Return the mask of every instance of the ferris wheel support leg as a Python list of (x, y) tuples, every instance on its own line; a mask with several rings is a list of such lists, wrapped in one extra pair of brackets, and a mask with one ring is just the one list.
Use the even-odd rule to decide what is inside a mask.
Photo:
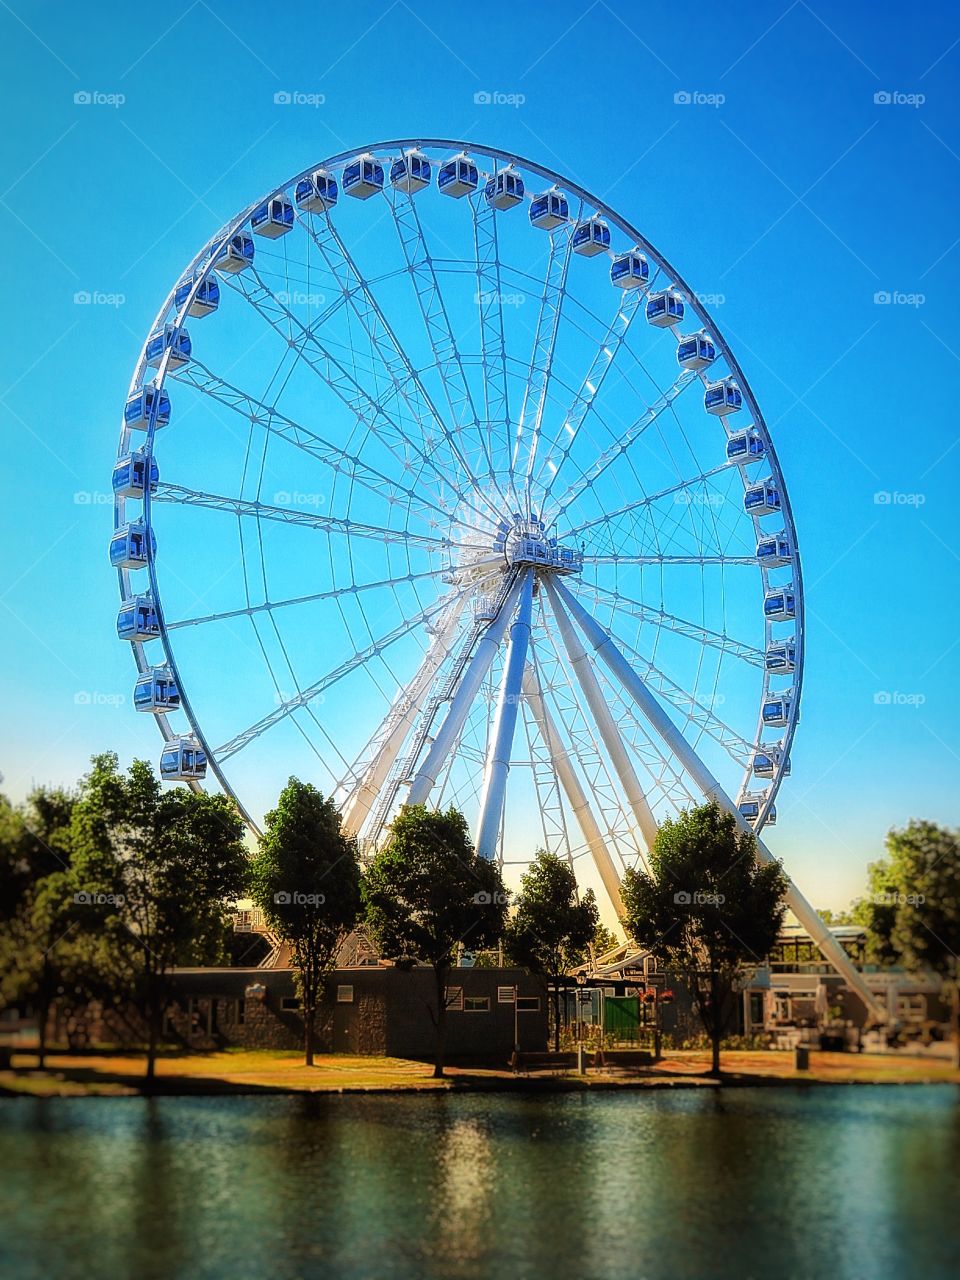
[(423, 762), (412, 782), (406, 803), (411, 805), (426, 803), (446, 758), (461, 733), (472, 703), (502, 641), (517, 604), (523, 579), (518, 578), (511, 588), (497, 616), (491, 623), (478, 643), (477, 648), (461, 678), (446, 715)]
[(604, 697), (592, 664), (567, 614), (551, 581), (547, 577), (546, 586), (564, 645), (572, 668), (578, 680), (614, 769), (618, 776), (648, 851), (652, 850), (658, 831), (658, 826), (626, 750), (612, 713)]
[(528, 663), (524, 671), (523, 690), (529, 707), (546, 744), (558, 779), (589, 849), (604, 888), (619, 919), (623, 919), (625, 914), (620, 891), (620, 879), (584, 790), (568, 755), (561, 747), (561, 737), (545, 703), (534, 668)]
[[(634, 700), (642, 713), (705, 795), (732, 814), (743, 833), (754, 834), (734, 803), (677, 728), (618, 648), (607, 631), (590, 616), (562, 584), (557, 584), (557, 590), (597, 654)], [(811, 905), (788, 878), (787, 905), (822, 953), (866, 1005), (869, 1012), (879, 1019), (886, 1020), (886, 1011), (879, 1003), (850, 959)], [(761, 840), (756, 838), (757, 859), (767, 863), (776, 860)]]
[(453, 608), (438, 630), (419, 670), (385, 719), (377, 733), (383, 733), (392, 717), (394, 722), (360, 780), (344, 804), (342, 830), (346, 836), (356, 836), (365, 822), (409, 732), (415, 723), (436, 674), (448, 654), (459, 613), (459, 609)]
[(495, 860), (504, 808), (508, 775), (532, 621), (533, 569), (527, 569), (523, 575), (516, 617), (511, 627), (506, 661), (485, 768), (477, 831), (476, 848), (480, 856), (491, 861)]

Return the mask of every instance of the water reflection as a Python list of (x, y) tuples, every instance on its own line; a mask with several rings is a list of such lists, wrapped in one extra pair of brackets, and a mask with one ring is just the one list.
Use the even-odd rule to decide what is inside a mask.
[(248, 1276), (361, 1280), (482, 1280), (501, 1275), (531, 1280), (695, 1280), (774, 1276), (890, 1280), (916, 1275), (929, 1280), (960, 1274), (956, 1205), (960, 1202), (960, 1094), (951, 1088), (840, 1088), (831, 1089), (698, 1090), (543, 1097), (512, 1095), (172, 1099), (3, 1100), (0, 1109), (0, 1271), (20, 1280), (134, 1276), (149, 1280), (241, 1280)]

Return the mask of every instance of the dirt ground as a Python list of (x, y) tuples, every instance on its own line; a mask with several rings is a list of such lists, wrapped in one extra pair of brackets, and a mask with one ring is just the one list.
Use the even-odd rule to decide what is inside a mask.
[[(797, 1072), (792, 1052), (727, 1050), (722, 1057), (723, 1080), (708, 1078), (709, 1054), (695, 1051), (673, 1051), (653, 1067), (639, 1070), (591, 1069), (585, 1075), (549, 1069), (526, 1072), (449, 1067), (445, 1080), (433, 1080), (431, 1065), (402, 1059), (333, 1055), (320, 1055), (313, 1067), (306, 1067), (299, 1052), (234, 1050), (222, 1052), (165, 1054), (158, 1059), (154, 1093), (199, 1094), (319, 1091), (339, 1092), (527, 1088), (564, 1089), (675, 1087), (791, 1083), (960, 1083), (960, 1074), (945, 1060), (919, 1057), (811, 1052), (809, 1071)], [(136, 1094), (144, 1090), (145, 1063), (142, 1054), (50, 1054), (45, 1072), (38, 1072), (34, 1055), (15, 1054), (11, 1069), (0, 1071), (0, 1095), (67, 1096)]]

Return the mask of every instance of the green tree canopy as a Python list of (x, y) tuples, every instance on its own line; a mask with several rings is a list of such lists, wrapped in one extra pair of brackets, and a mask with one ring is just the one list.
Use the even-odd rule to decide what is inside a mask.
[(278, 936), (291, 947), (304, 1025), (305, 1063), (313, 1065), (316, 1011), (328, 976), (334, 966), (340, 949), (355, 924), (360, 908), (360, 872), (354, 843), (342, 834), (340, 813), (331, 799), (326, 799), (315, 787), (291, 777), (280, 795), (276, 808), (266, 815), (265, 832), (251, 866), (251, 895)]
[(463, 814), (452, 808), (444, 813), (428, 811), (424, 805), (404, 806), (391, 826), (389, 842), (376, 854), (362, 881), (366, 921), (382, 955), (404, 966), (422, 962), (434, 967), (436, 1002), (431, 1012), (437, 1030), (436, 1077), (444, 1074), (446, 1018), (446, 983), (459, 943), (475, 951), (498, 944), (505, 927), (508, 898), (498, 868), (475, 853)]
[(505, 934), (505, 946), (512, 959), (539, 977), (545, 986), (553, 985), (554, 1027), (554, 1048), (559, 1052), (560, 1036), (560, 981), (571, 969), (582, 963), (599, 927), (599, 915), (593, 891), (589, 890), (580, 899), (575, 875), (569, 864), (555, 854), (540, 849), (521, 880), (521, 889), (515, 904), (516, 910)]
[(955, 1048), (960, 1066), (960, 859), (960, 833), (927, 821), (913, 820), (902, 829), (890, 831), (886, 843), (887, 857), (869, 866), (869, 892), (858, 904), (858, 916), (867, 928), (868, 957), (878, 964), (899, 964), (912, 971), (931, 971), (943, 977), (953, 1001)]
[(772, 948), (782, 924), (787, 881), (778, 862), (758, 864), (754, 835), (741, 831), (734, 817), (713, 802), (683, 812), (662, 824), (650, 856), (650, 871), (628, 870), (622, 888), (628, 928), (636, 942), (693, 982), (697, 1009), (713, 1047), (712, 1072), (720, 1070), (720, 1040), (732, 1014), (734, 985), (741, 965), (762, 962)]
[(129, 993), (140, 1008), (148, 1025), (148, 1079), (154, 1076), (157, 1042), (171, 991), (171, 971), (175, 966), (212, 963), (222, 955), (229, 926), (228, 907), (245, 891), (247, 868), (242, 821), (227, 798), (181, 788), (163, 789), (148, 763), (135, 760), (125, 776), (120, 773), (115, 754), (95, 755), (72, 815), (70, 838), (73, 850), (71, 870), (77, 918), (82, 928), (105, 936), (116, 968), (116, 983), (129, 983)]

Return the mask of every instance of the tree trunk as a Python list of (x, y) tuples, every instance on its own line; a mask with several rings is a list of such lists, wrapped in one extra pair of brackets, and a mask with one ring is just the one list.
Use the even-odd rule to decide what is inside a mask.
[(38, 1070), (45, 1071), (46, 1061), (47, 1037), (47, 1025), (49, 1017), (49, 1005), (44, 1005), (38, 1009)]
[(560, 1048), (560, 994), (559, 983), (555, 981), (553, 994), (554, 1010), (554, 1051), (559, 1054)]
[(711, 1026), (710, 1030), (712, 1049), (711, 1076), (717, 1076), (721, 1074), (720, 1060), (721, 1018), (718, 996), (718, 986), (716, 969), (711, 967), (710, 983), (711, 999)]
[(315, 1003), (312, 997), (304, 999), (304, 1033), (305, 1065), (311, 1068), (314, 1064), (315, 1014)]
[(160, 1011), (156, 997), (151, 996), (148, 1005), (148, 1042), (146, 1080), (152, 1085), (155, 1078), (155, 1068), (159, 1035)]
[(437, 997), (437, 1008), (436, 1029), (437, 1033), (435, 1062), (433, 1078), (444, 1078), (446, 1023), (446, 981), (448, 970), (447, 966), (434, 965)]

